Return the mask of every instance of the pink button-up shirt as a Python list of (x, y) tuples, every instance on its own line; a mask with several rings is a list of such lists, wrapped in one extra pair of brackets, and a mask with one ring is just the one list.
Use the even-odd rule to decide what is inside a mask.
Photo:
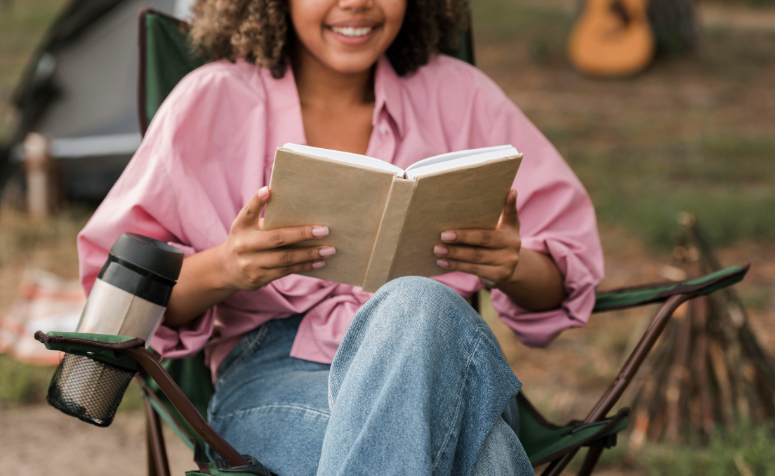
[[(180, 81), (156, 114), (137, 153), (78, 238), (81, 282), (88, 294), (113, 242), (124, 232), (135, 232), (162, 240), (184, 249), (187, 256), (223, 243), (238, 212), (255, 192), (269, 182), (275, 150), (286, 142), (306, 144), (298, 92), (290, 68), (282, 79), (273, 79), (268, 71), (247, 63), (219, 61), (200, 67)], [(523, 247), (551, 255), (565, 277), (566, 298), (558, 310), (533, 313), (518, 306), (506, 294), (494, 289), (491, 298), (500, 318), (529, 346), (544, 346), (563, 329), (586, 324), (594, 303), (595, 287), (603, 277), (603, 260), (593, 207), (581, 183), (550, 143), (494, 83), (475, 67), (442, 55), (409, 76), (398, 77), (384, 56), (378, 63), (375, 75), (375, 105), (367, 154), (404, 168), (423, 158), (457, 150), (512, 144), (525, 155), (515, 181)], [(161, 325), (150, 343), (162, 355), (173, 358), (188, 357), (207, 346), (206, 354), (213, 373), (243, 334), (270, 320), (305, 313), (290, 355), (312, 361), (330, 363), (356, 311), (372, 296), (359, 288), (292, 274), (254, 292), (238, 292), (180, 329)], [(476, 277), (456, 271), (436, 278), (467, 298), (482, 287)]]

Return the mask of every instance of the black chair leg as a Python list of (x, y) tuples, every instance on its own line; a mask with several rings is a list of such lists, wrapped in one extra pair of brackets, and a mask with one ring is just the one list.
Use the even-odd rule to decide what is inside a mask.
[(604, 449), (604, 446), (594, 446), (590, 447), (588, 451), (583, 464), (577, 476), (587, 476), (591, 475), (599, 460), (602, 453)]
[(151, 405), (148, 399), (144, 398), (146, 414), (147, 445), (148, 455), (148, 472), (149, 476), (170, 476), (170, 472), (160, 419)]

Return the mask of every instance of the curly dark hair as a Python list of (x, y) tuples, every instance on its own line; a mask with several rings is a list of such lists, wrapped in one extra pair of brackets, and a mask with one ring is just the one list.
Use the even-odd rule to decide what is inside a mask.
[[(241, 57), (259, 66), (268, 68), (274, 78), (281, 78), (286, 70), (295, 38), (288, 8), (288, 0), (197, 0), (192, 9), (194, 17), (190, 31), (190, 35), (195, 45), (212, 60), (225, 59), (234, 60)], [(406, 14), (401, 29), (386, 54), (397, 74), (402, 75), (412, 72), (428, 62), (433, 55), (456, 46), (460, 31), (467, 27), (469, 15), (469, 0), (407, 0)]]

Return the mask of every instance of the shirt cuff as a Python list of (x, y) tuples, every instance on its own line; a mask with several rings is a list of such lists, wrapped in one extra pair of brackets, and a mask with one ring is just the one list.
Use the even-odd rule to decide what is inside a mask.
[(501, 320), (514, 330), (520, 340), (528, 346), (543, 347), (549, 344), (559, 333), (568, 328), (585, 326), (595, 304), (595, 288), (602, 278), (580, 259), (583, 253), (574, 252), (564, 243), (556, 239), (528, 240), (523, 241), (522, 247), (550, 255), (563, 275), (566, 297), (558, 309), (540, 312), (530, 311), (516, 304), (508, 295), (494, 288), (491, 293), (493, 305)]
[[(214, 329), (217, 307), (213, 307), (183, 326), (172, 328), (165, 325), (163, 319), (151, 341), (151, 347), (165, 358), (187, 358), (194, 355), (204, 348)], [(196, 253), (193, 247), (169, 241), (168, 244), (182, 250), (186, 258)]]

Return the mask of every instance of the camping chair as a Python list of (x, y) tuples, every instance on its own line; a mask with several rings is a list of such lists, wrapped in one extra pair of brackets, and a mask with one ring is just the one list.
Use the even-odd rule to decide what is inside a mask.
[[(162, 419), (193, 451), (199, 470), (186, 473), (190, 476), (207, 474), (224, 476), (271, 475), (269, 471), (253, 458), (240, 454), (206, 422), (207, 406), (214, 391), (209, 370), (204, 364), (203, 352), (190, 359), (161, 360), (137, 338), (54, 332), (46, 334), (39, 332), (35, 336), (49, 348), (92, 358), (134, 371), (143, 391), (147, 420), (148, 476), (169, 476), (166, 451), (160, 424)], [(688, 300), (707, 295), (742, 281), (749, 267), (733, 266), (705, 276), (681, 282), (662, 283), (598, 293), (593, 312), (597, 313), (657, 303), (664, 303), (616, 378), (584, 420), (555, 425), (546, 420), (529, 402), (521, 391), (517, 396), (520, 422), (520, 439), (534, 468), (549, 463), (542, 475), (558, 476), (582, 447), (590, 447), (579, 474), (588, 475), (592, 473), (603, 450), (616, 444), (617, 434), (627, 427), (628, 408), (623, 408), (613, 415), (608, 416), (660, 335), (675, 310)], [(163, 100), (182, 77), (206, 60), (193, 54), (185, 35), (186, 23), (152, 10), (146, 10), (140, 13), (140, 47), (139, 114), (143, 133)], [(452, 54), (473, 64), (471, 35), (469, 30), (462, 37), (461, 48)], [(208, 443), (221, 458), (209, 462), (201, 449)], [(471, 302), (478, 311), (478, 295)]]

